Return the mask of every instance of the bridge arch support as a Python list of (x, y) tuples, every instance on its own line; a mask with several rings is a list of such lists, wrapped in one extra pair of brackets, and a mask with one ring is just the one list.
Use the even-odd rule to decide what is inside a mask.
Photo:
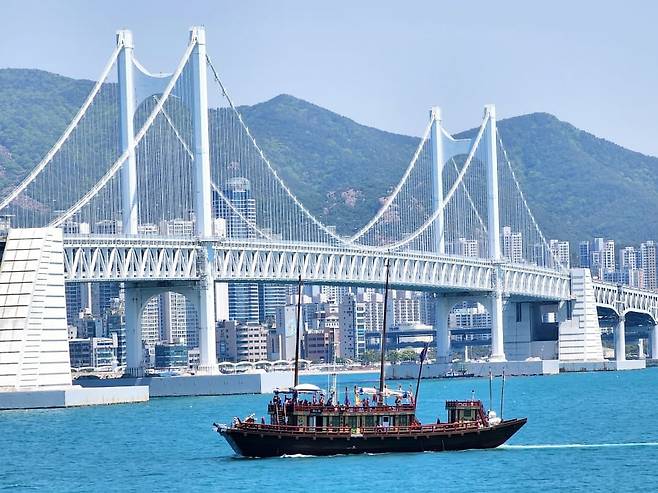
[(214, 289), (209, 289), (200, 282), (182, 284), (172, 283), (161, 284), (149, 283), (124, 283), (125, 306), (127, 374), (137, 377), (144, 375), (144, 366), (142, 350), (142, 328), (141, 324), (143, 311), (150, 299), (165, 293), (172, 292), (182, 295), (193, 305), (197, 313), (199, 329), (199, 348), (200, 352), (199, 373), (210, 374), (218, 373), (217, 359), (216, 354), (215, 332)]

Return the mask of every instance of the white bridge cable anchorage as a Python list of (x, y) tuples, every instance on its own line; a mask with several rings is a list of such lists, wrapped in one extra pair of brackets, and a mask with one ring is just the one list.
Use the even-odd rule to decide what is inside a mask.
[(44, 157), (22, 181), (0, 202), (0, 210), (4, 209), (20, 194), (25, 190), (52, 160), (75, 129), (80, 121), (85, 115), (88, 109), (96, 97), (106, 79), (116, 62), (119, 53), (123, 46), (118, 44), (110, 57), (101, 74), (83, 104), (69, 124), (64, 132)]
[(448, 192), (445, 196), (441, 204), (420, 228), (403, 240), (378, 247), (374, 247), (374, 249), (383, 251), (386, 250), (396, 250), (408, 244), (414, 240), (430, 227), (443, 212), (446, 206), (450, 201), (456, 190), (460, 187), (464, 176), (469, 168), (478, 147), (487, 124), (489, 120), (489, 114), (487, 114), (474, 141), (465, 163)]
[(189, 44), (177, 68), (163, 93), (161, 98), (135, 137), (133, 144), (125, 150), (95, 185), (72, 206), (48, 225), (58, 227), (72, 216), (88, 203), (107, 183), (117, 172), (129, 156), (136, 148), (148, 131), (165, 104), (189, 59), (189, 57), (196, 45), (196, 40), (192, 40)]

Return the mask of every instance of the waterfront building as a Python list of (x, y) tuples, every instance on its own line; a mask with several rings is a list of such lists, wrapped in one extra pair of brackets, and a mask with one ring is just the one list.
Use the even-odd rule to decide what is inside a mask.
[[(276, 308), (275, 327), (275, 331), (271, 345), (271, 353), (272, 359), (279, 359), (290, 360), (294, 358), (295, 350), (295, 336), (297, 325), (297, 309), (296, 296), (290, 296), (287, 305)], [(305, 312), (310, 311), (308, 305), (310, 305), (312, 300), (310, 297), (302, 295), (302, 309), (300, 315), (300, 340), (306, 328), (306, 317)]]
[(484, 306), (477, 303), (469, 302), (463, 302), (453, 307), (448, 316), (448, 328), (455, 329), (459, 328), (489, 331), (491, 330), (491, 316)]
[(187, 369), (189, 365), (188, 356), (188, 347), (183, 343), (175, 344), (177, 343), (160, 342), (155, 345), (155, 368), (160, 369)]
[(383, 294), (370, 290), (365, 290), (347, 298), (339, 306), (340, 350), (342, 356), (348, 358), (358, 360), (365, 350), (365, 335), (367, 331), (381, 330), (383, 322)]
[(216, 331), (217, 351), (219, 360), (236, 362), (245, 361), (255, 362), (268, 359), (268, 327), (262, 324), (252, 322), (242, 323), (233, 320), (218, 322)]
[(197, 372), (200, 360), (200, 352), (199, 348), (194, 348), (192, 349), (188, 349), (188, 370), (192, 372)]
[(194, 305), (186, 298), (185, 303), (186, 331), (186, 340), (188, 349), (199, 348), (199, 320), (197, 311)]
[(311, 329), (305, 332), (304, 337), (304, 357), (316, 363), (330, 361), (330, 350), (332, 339), (330, 330)]
[(91, 368), (103, 370), (115, 368), (116, 364), (116, 351), (117, 343), (116, 338), (81, 338), (69, 340), (69, 351), (71, 366), (73, 368)]
[[(392, 326), (387, 332), (386, 343), (387, 350), (402, 350), (409, 349), (420, 352), (426, 343), (434, 347), (436, 332), (432, 326), (419, 323), (406, 323)], [(372, 331), (366, 333), (366, 349), (379, 352), (381, 349), (381, 331)]]

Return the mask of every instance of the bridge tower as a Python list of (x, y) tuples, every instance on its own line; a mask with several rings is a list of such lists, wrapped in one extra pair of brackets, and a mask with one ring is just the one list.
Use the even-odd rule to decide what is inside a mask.
[[(122, 234), (127, 235), (136, 235), (138, 231), (137, 190), (137, 175), (136, 158), (134, 150), (134, 118), (136, 107), (133, 52), (134, 48), (132, 32), (128, 30), (119, 30), (116, 35), (116, 39), (119, 50), (117, 63), (119, 98), (121, 152), (129, 151), (128, 157), (121, 167)], [(143, 358), (140, 315), (141, 309), (138, 293), (130, 283), (124, 283), (124, 303), (126, 331), (126, 354), (127, 372), (134, 376), (143, 376)]]
[(201, 280), (197, 286), (199, 299), (199, 348), (200, 352), (199, 373), (218, 373), (216, 353), (215, 314), (215, 300), (213, 271), (214, 253), (210, 239), (212, 235), (210, 154), (208, 123), (207, 64), (205, 29), (201, 27), (192, 27), (190, 31), (190, 40), (196, 43), (191, 56), (193, 87), (192, 113), (194, 132), (194, 193), (196, 233), (203, 245), (204, 251), (199, 267), (202, 271)]
[[(200, 373), (217, 373), (215, 338), (215, 311), (213, 265), (211, 201), (211, 184), (208, 120), (207, 64), (205, 32), (204, 27), (191, 27), (190, 32), (190, 41), (194, 46), (188, 62), (191, 73), (192, 95), (189, 101), (184, 102), (190, 106), (193, 123), (193, 150), (194, 172), (193, 186), (195, 221), (195, 233), (202, 245), (198, 264), (201, 280), (193, 286), (183, 283), (173, 286), (177, 292), (186, 292), (186, 296), (196, 304), (199, 325)], [(118, 57), (118, 81), (120, 97), (121, 135), (122, 150), (132, 149), (121, 170), (122, 206), (122, 226), (124, 235), (138, 235), (137, 165), (134, 150), (134, 117), (137, 104), (153, 94), (161, 91), (169, 81), (169, 77), (157, 77), (145, 72), (134, 62), (132, 33), (126, 30), (117, 32), (117, 43), (120, 49)], [(149, 297), (158, 294), (136, 283), (124, 282), (125, 306), (127, 373), (133, 376), (140, 376), (144, 374), (142, 346), (141, 312)], [(162, 287), (161, 292), (171, 290)]]
[[(444, 199), (443, 180), (444, 154), (444, 149), (441, 128), (441, 111), (439, 107), (432, 107), (430, 110), (431, 128), (430, 139), (432, 162), (432, 171), (433, 201), (434, 209), (438, 210), (442, 207), (442, 203)], [(434, 251), (439, 254), (445, 254), (445, 238), (444, 223), (445, 215), (442, 211), (438, 216), (435, 222), (434, 239)]]
[(492, 323), (491, 336), (491, 353), (490, 360), (495, 361), (505, 361), (503, 334), (503, 272), (500, 264), (501, 258), (498, 180), (497, 135), (495, 106), (491, 104), (485, 106), (485, 115), (488, 119), (484, 135), (486, 149), (487, 173), (487, 197), (489, 257), (496, 265), (494, 280), (494, 291), (491, 296), (490, 303), (490, 311)]
[(134, 147), (134, 120), (136, 99), (135, 95), (134, 68), (133, 54), (134, 48), (132, 32), (128, 30), (119, 30), (116, 35), (117, 45), (120, 49), (117, 60), (118, 81), (120, 108), (120, 130), (121, 152), (129, 151), (128, 158), (121, 167), (122, 231), (124, 235), (136, 235), (138, 227), (137, 200), (137, 176), (136, 159)]

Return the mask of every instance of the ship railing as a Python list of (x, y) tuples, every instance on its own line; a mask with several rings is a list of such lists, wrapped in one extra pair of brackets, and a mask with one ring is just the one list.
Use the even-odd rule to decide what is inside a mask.
[(242, 422), (239, 428), (259, 431), (276, 432), (284, 434), (307, 433), (318, 435), (351, 435), (358, 433), (366, 435), (370, 434), (385, 435), (394, 435), (414, 433), (465, 431), (479, 428), (482, 422), (476, 421), (459, 422), (421, 425), (399, 426), (384, 426), (353, 428), (348, 426), (336, 427), (317, 427), (303, 426), (263, 424), (254, 422)]
[[(318, 411), (327, 412), (350, 413), (362, 413), (364, 412), (380, 414), (389, 414), (399, 412), (411, 412), (415, 411), (415, 406), (412, 404), (404, 404), (389, 406), (362, 406), (329, 405), (323, 404), (303, 404), (297, 403), (292, 405), (293, 411)], [(268, 413), (270, 408), (268, 406)]]

